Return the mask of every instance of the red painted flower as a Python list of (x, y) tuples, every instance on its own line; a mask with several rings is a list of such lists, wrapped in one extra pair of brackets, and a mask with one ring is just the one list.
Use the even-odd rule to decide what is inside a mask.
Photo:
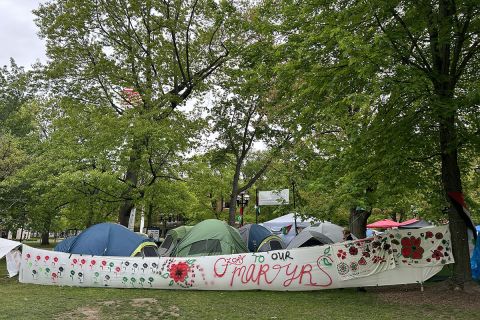
[(438, 250), (434, 250), (433, 255), (432, 253), (432, 258), (436, 258), (434, 259), (439, 260), (444, 256), (442, 252)]
[(54, 257), (53, 259), (56, 264), (58, 261), (58, 257)]
[(424, 251), (424, 250), (421, 246), (421, 238), (416, 238), (413, 236), (409, 237), (405, 237), (401, 239), (402, 248), (401, 251), (403, 257), (408, 258), (417, 259), (421, 259), (423, 255)]
[(340, 249), (339, 251), (338, 249), (337, 256), (337, 257), (342, 259), (346, 259), (347, 254), (348, 253)]
[(183, 282), (187, 276), (188, 272), (189, 272), (190, 268), (188, 264), (184, 262), (180, 262), (177, 264), (172, 264), (170, 267), (170, 277), (176, 282)]
[(349, 248), (349, 251), (350, 255), (356, 255), (358, 254), (358, 250), (357, 248), (352, 246), (352, 247)]
[(359, 265), (363, 265), (362, 266), (367, 264), (367, 262), (365, 258), (363, 257), (359, 260), (358, 264), (359, 262)]
[(435, 238), (438, 239), (442, 239), (443, 238), (443, 234), (439, 232), (435, 234)]
[(428, 231), (427, 230), (426, 235), (427, 240), (429, 238), (433, 238), (434, 234), (432, 233), (434, 232)]

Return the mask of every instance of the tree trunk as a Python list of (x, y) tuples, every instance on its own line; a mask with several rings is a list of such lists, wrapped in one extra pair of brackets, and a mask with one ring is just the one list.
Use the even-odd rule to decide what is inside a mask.
[(464, 282), (471, 281), (471, 272), (466, 221), (462, 218), (463, 210), (460, 205), (456, 204), (448, 195), (449, 192), (462, 192), (461, 177), (458, 162), (458, 153), (456, 143), (455, 116), (449, 116), (441, 120), (440, 125), (440, 146), (442, 167), (441, 168), (443, 186), (446, 197), (450, 203), (450, 207), (448, 213), (450, 229), (451, 233), (452, 249), (455, 262), (453, 269), (452, 281), (463, 289)]
[(133, 145), (125, 178), (125, 183), (127, 184), (127, 188), (121, 196), (125, 199), (119, 210), (118, 222), (122, 225), (128, 228), (128, 224), (131, 210), (134, 208), (133, 193), (134, 189), (137, 187), (138, 181), (138, 174), (140, 170), (140, 164), (142, 149), (142, 145), (136, 138)]
[(236, 205), (236, 194), (235, 196), (233, 192), (232, 194), (229, 202), (229, 225), (234, 226), (235, 226)]
[(88, 228), (93, 225), (93, 222), (95, 213), (92, 205), (91, 204), (87, 215), (86, 228)]
[(153, 204), (150, 203), (148, 208), (147, 219), (147, 227), (152, 227), (153, 225)]
[(230, 196), (229, 205), (229, 225), (234, 226), (235, 226), (236, 204), (237, 197), (239, 193), (239, 189), (238, 184), (239, 186), (240, 173), (243, 161), (243, 156), (241, 156), (237, 158), (235, 172), (232, 183), (232, 191)]
[(214, 203), (214, 208), (213, 208), (215, 219), (220, 219), (221, 214), (223, 210), (223, 201), (224, 203), (223, 195), (222, 197), (215, 199), (213, 205)]
[(396, 222), (397, 220), (397, 214), (395, 211), (391, 213), (390, 216), (391, 220)]
[(362, 239), (366, 238), (366, 229), (367, 221), (370, 215), (371, 215), (371, 211), (361, 210), (356, 210), (356, 208), (351, 208), (350, 213), (349, 221), (350, 229), (351, 233), (357, 237), (358, 239)]
[(49, 245), (49, 231), (45, 231), (41, 233), (41, 245)]
[(445, 195), (450, 203), (450, 208), (448, 213), (450, 228), (453, 254), (455, 261), (452, 280), (458, 287), (463, 288), (465, 282), (471, 281), (471, 273), (467, 234), (467, 226), (462, 207), (458, 205), (448, 196), (449, 192), (462, 192), (461, 176), (458, 161), (458, 144), (455, 124), (457, 109), (454, 99), (454, 95), (457, 75), (451, 68), (455, 63), (455, 49), (452, 57), (451, 47), (455, 40), (453, 34), (456, 11), (455, 3), (447, 0), (441, 0), (438, 6), (438, 34), (431, 32), (430, 44), (433, 64), (434, 105), (438, 116), (441, 163), (441, 177)]

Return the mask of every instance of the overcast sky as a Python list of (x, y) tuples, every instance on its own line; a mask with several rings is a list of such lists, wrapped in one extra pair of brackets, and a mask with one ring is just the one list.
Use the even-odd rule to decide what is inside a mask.
[(10, 56), (14, 58), (18, 65), (26, 66), (27, 67), (39, 60), (44, 63), (46, 59), (44, 41), (39, 39), (37, 35), (38, 30), (34, 22), (34, 16), (31, 11), (37, 8), (39, 4), (46, 0), (0, 0), (0, 66), (9, 65)]

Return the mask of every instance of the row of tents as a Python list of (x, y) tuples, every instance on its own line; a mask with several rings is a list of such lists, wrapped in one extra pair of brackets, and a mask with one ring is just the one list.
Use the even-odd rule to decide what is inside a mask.
[(236, 229), (219, 220), (211, 219), (200, 222), (192, 227), (183, 226), (169, 231), (159, 250), (160, 256), (177, 256), (181, 257), (190, 256), (198, 256), (228, 254), (247, 252), (263, 252), (273, 250), (289, 249), (321, 245), (343, 241), (343, 228), (330, 222), (323, 222), (314, 224), (308, 226), (291, 240), (288, 244), (278, 235), (274, 234), (274, 231), (264, 225), (254, 224), (249, 224)]
[(120, 225), (111, 223), (101, 223), (88, 228), (77, 236), (68, 238), (58, 244), (54, 250), (68, 253), (104, 256), (175, 256), (179, 257), (196, 256), (203, 256), (252, 252), (260, 252), (328, 244), (343, 241), (343, 228), (328, 222), (323, 222), (308, 226), (288, 243), (281, 238), (283, 234), (275, 234), (269, 227), (256, 224), (248, 224), (238, 230), (219, 220), (209, 219), (192, 226), (183, 226), (170, 230), (159, 248), (148, 238), (143, 235), (135, 233)]
[[(67, 253), (100, 256), (132, 256), (143, 257), (176, 256), (180, 257), (216, 255), (252, 252), (261, 252), (329, 244), (343, 241), (343, 228), (329, 222), (312, 223), (311, 221), (291, 221), (295, 217), (287, 215), (265, 223), (263, 225), (253, 224), (245, 225), (238, 230), (221, 221), (212, 219), (203, 221), (194, 226), (183, 226), (170, 230), (159, 248), (152, 240), (144, 235), (135, 233), (121, 225), (110, 223), (103, 223), (92, 226), (76, 236), (65, 239), (56, 246), (53, 250)], [(384, 229), (395, 227), (402, 228), (419, 228), (427, 227), (431, 225), (422, 220), (409, 220), (397, 226), (392, 220), (383, 220), (367, 226), (371, 228)], [(480, 279), (480, 237), (478, 237), (475, 249), (471, 248), (472, 254), (471, 261), (473, 279)], [(305, 227), (298, 235), (292, 226), (296, 224), (300, 228)], [(480, 226), (477, 226), (477, 232), (480, 232)]]

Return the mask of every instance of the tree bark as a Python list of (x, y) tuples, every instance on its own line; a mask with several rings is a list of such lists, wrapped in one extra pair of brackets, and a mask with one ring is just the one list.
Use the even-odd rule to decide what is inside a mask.
[(221, 197), (214, 199), (214, 201), (212, 204), (214, 205), (213, 210), (215, 218), (216, 219), (220, 219), (221, 214), (223, 210), (223, 204), (224, 200), (222, 195)]
[(438, 27), (430, 32), (430, 45), (432, 56), (432, 80), (434, 87), (434, 107), (438, 116), (441, 164), (441, 178), (446, 199), (451, 203), (448, 214), (450, 227), (453, 254), (455, 261), (452, 280), (458, 287), (463, 288), (465, 282), (471, 281), (471, 273), (467, 234), (467, 226), (463, 209), (448, 196), (449, 192), (462, 192), (461, 174), (458, 162), (458, 143), (455, 123), (457, 112), (457, 107), (454, 100), (454, 95), (457, 75), (453, 71), (457, 69), (454, 49), (453, 58), (451, 48), (456, 39), (452, 38), (453, 22), (457, 14), (454, 1), (442, 0), (439, 2), (438, 17)]
[(366, 238), (366, 229), (367, 221), (370, 215), (371, 215), (371, 211), (361, 210), (356, 210), (356, 208), (351, 208), (350, 213), (349, 221), (350, 229), (351, 233), (357, 237), (358, 239), (362, 239)]
[(49, 245), (49, 231), (45, 231), (41, 233), (41, 245)]
[(235, 224), (236, 204), (236, 200), (239, 193), (239, 185), (240, 175), (244, 157), (244, 153), (243, 155), (238, 156), (236, 160), (235, 174), (234, 175), (232, 183), (232, 190), (229, 201), (229, 225), (234, 226)]
[(229, 205), (229, 225), (234, 226), (235, 226), (236, 205), (236, 197), (237, 197), (236, 193), (232, 192), (232, 195), (230, 196)]
[(462, 217), (463, 213), (463, 209), (448, 196), (448, 192), (462, 192), (462, 188), (460, 170), (458, 163), (458, 150), (456, 144), (456, 139), (455, 118), (453, 115), (441, 119), (439, 134), (440, 132), (441, 168), (443, 189), (446, 197), (450, 203), (450, 207), (448, 213), (453, 253), (455, 263), (453, 269), (452, 279), (455, 284), (463, 288), (465, 282), (471, 281), (471, 271), (469, 251), (466, 221)]
[(153, 225), (153, 204), (150, 203), (148, 207), (147, 218), (147, 227), (152, 227)]
[(122, 195), (124, 201), (122, 205), (120, 206), (118, 220), (121, 225), (128, 227), (128, 224), (131, 210), (134, 208), (133, 193), (134, 189), (137, 187), (138, 181), (138, 176), (140, 169), (140, 164), (142, 152), (142, 145), (136, 138), (133, 143), (132, 149), (130, 154), (128, 166), (125, 178), (125, 183), (127, 184), (127, 188)]

